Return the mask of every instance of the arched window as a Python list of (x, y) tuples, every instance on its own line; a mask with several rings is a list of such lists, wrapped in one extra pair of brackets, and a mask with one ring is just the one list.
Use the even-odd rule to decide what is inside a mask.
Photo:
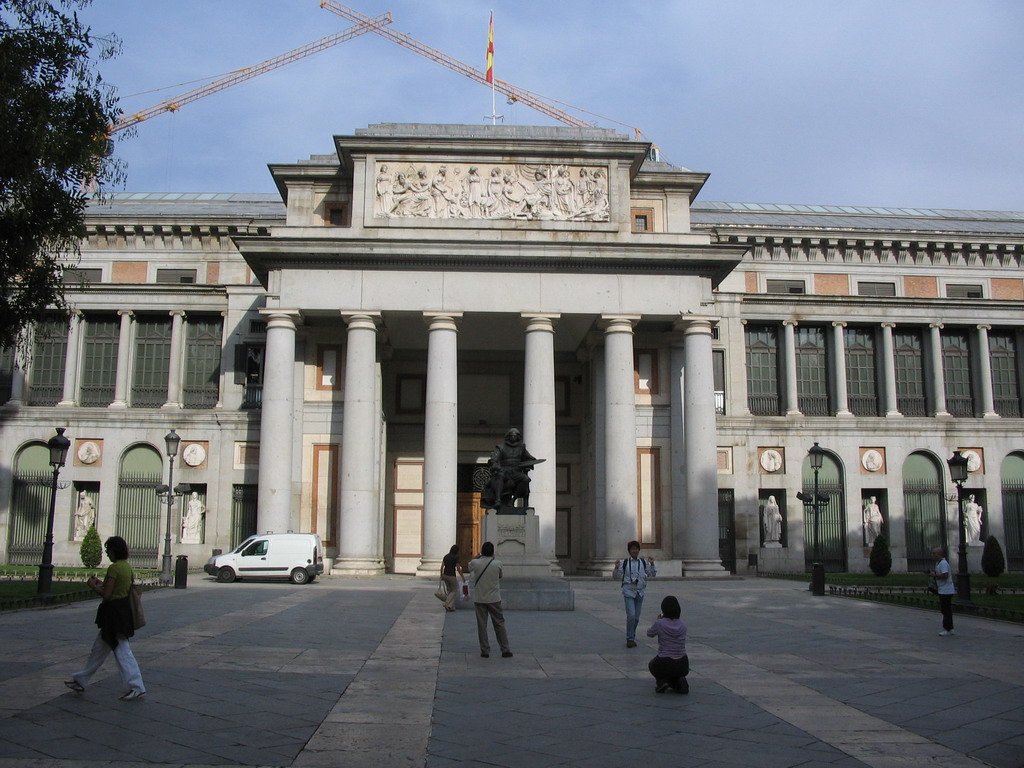
[[(845, 572), (847, 568), (847, 531), (845, 509), (845, 492), (842, 465), (827, 451), (823, 458), (822, 466), (818, 473), (818, 492), (828, 495), (828, 502), (819, 506), (819, 544), (821, 561), (824, 565), (826, 572)], [(806, 572), (811, 572), (814, 560), (814, 507), (810, 504), (804, 504), (804, 551)], [(814, 471), (811, 467), (809, 459), (805, 457), (802, 468), (802, 491), (813, 495), (815, 487)]]
[(162, 456), (150, 445), (137, 445), (128, 449), (122, 457), (119, 476), (115, 534), (125, 539), (129, 549), (129, 561), (134, 567), (147, 568), (158, 568), (158, 546), (160, 531), (162, 500), (156, 493), (156, 488), (162, 481)]
[(1003, 515), (1006, 541), (1005, 545), (1008, 569), (1017, 571), (1024, 570), (1024, 453), (1012, 453), (1003, 460), (1001, 468), (1002, 498)]
[(36, 565), (42, 561), (42, 553), (51, 498), (52, 472), (49, 463), (49, 451), (45, 442), (27, 444), (18, 452), (15, 461), (8, 544), (8, 563), (15, 565)]

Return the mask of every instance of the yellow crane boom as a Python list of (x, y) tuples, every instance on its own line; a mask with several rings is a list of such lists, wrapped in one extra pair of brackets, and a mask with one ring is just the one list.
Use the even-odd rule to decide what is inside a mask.
[[(485, 73), (472, 67), (418, 41), (406, 34), (391, 30), (378, 21), (332, 0), (321, 0), (321, 7), (351, 21), (367, 25), (371, 31), (402, 46), (488, 87), (492, 84), (487, 82)], [(518, 101), (566, 125), (574, 127), (591, 127), (589, 123), (547, 103), (535, 94), (495, 78), (493, 85), (495, 89), (512, 101)]]
[(255, 65), (232, 72), (222, 78), (123, 118), (115, 123), (110, 130), (112, 134), (130, 127), (150, 118), (168, 112), (176, 112), (184, 105), (275, 69), (344, 42), (371, 31), (377, 31), (393, 21), (389, 12), (375, 18), (365, 17), (349, 28)]

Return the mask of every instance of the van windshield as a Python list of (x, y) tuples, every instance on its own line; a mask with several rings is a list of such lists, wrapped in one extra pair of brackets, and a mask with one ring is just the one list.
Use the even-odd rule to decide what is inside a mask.
[(232, 554), (236, 554), (241, 552), (244, 548), (256, 538), (256, 536), (250, 536), (237, 546), (235, 550), (232, 550)]

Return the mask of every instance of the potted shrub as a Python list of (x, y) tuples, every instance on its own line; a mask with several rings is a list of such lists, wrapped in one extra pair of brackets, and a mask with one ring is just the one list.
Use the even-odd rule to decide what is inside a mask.
[(883, 577), (890, 573), (892, 565), (892, 558), (886, 538), (884, 534), (879, 534), (875, 539), (869, 557), (869, 566), (871, 570), (876, 576)]

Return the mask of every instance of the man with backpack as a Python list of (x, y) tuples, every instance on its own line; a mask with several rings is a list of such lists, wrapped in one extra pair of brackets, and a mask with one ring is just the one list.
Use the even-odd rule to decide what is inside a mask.
[(629, 649), (637, 646), (635, 635), (641, 612), (647, 580), (656, 576), (657, 572), (653, 558), (640, 558), (640, 542), (633, 540), (627, 546), (629, 557), (625, 560), (616, 560), (613, 578), (620, 580), (626, 611), (626, 645)]

